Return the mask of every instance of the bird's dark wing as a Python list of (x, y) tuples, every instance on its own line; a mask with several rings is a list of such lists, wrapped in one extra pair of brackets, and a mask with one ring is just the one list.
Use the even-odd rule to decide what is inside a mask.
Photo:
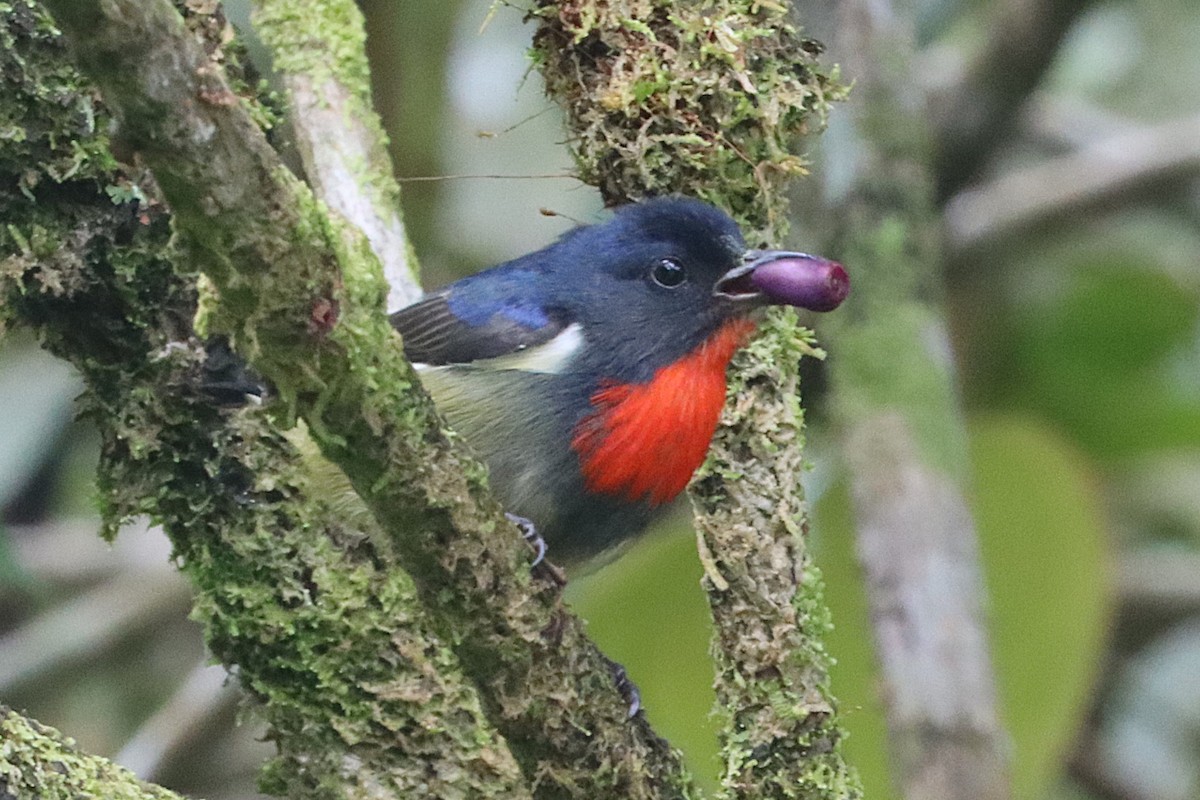
[(564, 314), (551, 311), (496, 308), (491, 314), (474, 306), (469, 315), (454, 311), (450, 290), (431, 294), (414, 304), (392, 314), (389, 321), (402, 336), (405, 353), (411, 362), (435, 366), (466, 363), (516, 353), (551, 341), (567, 327), (568, 321)]

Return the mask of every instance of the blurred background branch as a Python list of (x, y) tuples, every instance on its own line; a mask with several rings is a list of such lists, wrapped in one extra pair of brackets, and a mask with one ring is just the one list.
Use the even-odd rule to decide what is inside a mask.
[(951, 81), (940, 75), (927, 103), (932, 123), (934, 158), (932, 165), (938, 199), (945, 200), (977, 176), (997, 148), (1011, 138), (1020, 121), (1020, 109), (1052, 64), (1062, 41), (1077, 18), (1092, 5), (1092, 0), (1004, 0), (983, 10), (987, 39), (968, 59), (969, 63)]
[(843, 2), (828, 17), (832, 55), (856, 81), (843, 116), (834, 124), (822, 167), (824, 202), (804, 206), (825, 228), (826, 249), (836, 253), (855, 269), (855, 287), (842, 315), (824, 325), (829, 349), (830, 412), (850, 498), (856, 548), (862, 569), (897, 787), (907, 800), (1001, 800), (1010, 796), (1005, 734), (1001, 728), (988, 639), (981, 560), (968, 495), (968, 458), (965, 422), (956, 389), (954, 357), (942, 302), (940, 221), (934, 202), (934, 132), (921, 88), (914, 82), (916, 19), (911, 3)]
[(997, 247), (1071, 215), (1086, 214), (1105, 205), (1163, 192), (1200, 175), (1200, 117), (1187, 117), (1116, 133), (1085, 143), (1071, 153), (1008, 172), (956, 194), (947, 202), (945, 217), (950, 248), (962, 252), (964, 258), (981, 249)]

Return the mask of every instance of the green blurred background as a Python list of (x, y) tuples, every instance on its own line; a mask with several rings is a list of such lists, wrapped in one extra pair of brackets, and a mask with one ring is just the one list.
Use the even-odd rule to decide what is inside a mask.
[[(986, 566), (992, 639), (1019, 800), (1200, 799), (1200, 156), (1160, 179), (1079, 210), (1035, 215), (1010, 235), (965, 241), (966, 211), (998, 220), (1013, 210), (992, 183), (1068, 158), (1080, 148), (1200, 114), (1200, 4), (1194, 0), (1091, 3), (1073, 25), (1045, 80), (1026, 105), (1014, 135), (990, 161), (975, 194), (948, 200), (951, 242), (945, 289), (972, 437), (973, 498)], [(155, 530), (132, 528), (111, 549), (97, 540), (92, 479), (97, 447), (92, 430), (72, 418), (78, 379), (21, 333), (9, 331), (0, 344), (0, 700), (70, 733), (88, 750), (111, 756), (176, 789), (213, 798), (254, 798), (254, 772), (267, 747), (219, 668), (208, 666), (197, 628), (186, 620), (189, 591), (169, 565), (169, 547)], [(402, 176), (509, 175), (521, 178), (461, 178), (404, 184), (405, 216), (430, 287), (545, 244), (577, 221), (596, 220), (601, 206), (594, 191), (563, 175), (571, 169), (560, 112), (547, 101), (525, 58), (529, 34), (520, 10), (488, 1), (366, 1), (377, 103), (391, 131), (397, 171)], [(686, 508), (619, 562), (571, 584), (569, 597), (601, 644), (638, 682), (649, 717), (711, 783), (716, 772), (706, 613)], [(807, 382), (814, 545), (834, 609), (835, 686), (850, 730), (849, 757), (862, 769), (871, 800), (892, 798), (865, 605), (853, 552), (847, 501), (833, 440), (823, 426), (823, 375), (818, 367)], [(986, 39), (996, 2), (929, 0), (921, 5), (922, 83), (944, 83)], [(242, 2), (226, 4), (233, 21), (244, 30), (249, 10)], [(833, 360), (838, 342), (824, 339)]]

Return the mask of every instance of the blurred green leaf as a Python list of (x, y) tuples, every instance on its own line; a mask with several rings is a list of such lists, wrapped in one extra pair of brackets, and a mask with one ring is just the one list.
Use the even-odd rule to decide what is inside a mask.
[(1059, 775), (1064, 755), (1074, 737), (1102, 657), (1110, 608), (1109, 587), (1111, 576), (1102, 500), (1095, 477), (1075, 449), (1039, 424), (1023, 418), (993, 416), (973, 421), (971, 447), (975, 478), (974, 505), (991, 601), (992, 643), (1004, 716), (1014, 745), (1014, 797), (1037, 798)]
[(1195, 290), (1136, 254), (1115, 251), (1066, 273), (1066, 286), (1021, 308), (1009, 321), (1011, 328), (995, 332), (986, 363), (972, 368), (990, 370), (984, 400), (989, 407), (1029, 409), (1054, 421), (1092, 455), (1105, 460), (1129, 459), (1151, 451), (1200, 446), (1200, 396), (1178, 365), (1193, 353), (1200, 330), (1200, 298)]
[(1034, 313), (1026, 320), (1025, 329), (1053, 340), (1056, 346), (1050, 351), (1031, 349), (1030, 354), (1042, 356), (1050, 353), (1050, 361), (1056, 364), (1064, 360), (1100, 369), (1112, 369), (1114, 363), (1137, 368), (1156, 362), (1189, 339), (1197, 318), (1196, 297), (1162, 272), (1119, 260), (1077, 272), (1070, 290), (1051, 314)]
[(688, 518), (673, 518), (670, 528), (640, 540), (628, 554), (596, 574), (572, 581), (566, 590), (569, 603), (588, 623), (588, 631), (605, 653), (623, 665), (639, 689), (647, 717), (657, 730), (685, 753), (688, 764), (706, 788), (715, 788), (718, 775), (716, 725), (710, 714), (714, 704), (713, 671), (709, 648), (712, 632), (707, 603), (699, 582), (702, 575)]
[[(1058, 780), (1064, 756), (1079, 723), (1102, 654), (1109, 607), (1107, 549), (1101, 499), (1087, 464), (1070, 445), (1028, 418), (988, 416), (971, 424), (971, 452), (974, 475), (973, 504), (989, 590), (992, 644), (1004, 720), (1013, 745), (1013, 791), (1018, 800), (1038, 798)], [(822, 498), (816, 509), (814, 528), (820, 537), (815, 556), (825, 575), (836, 628), (829, 645), (839, 662), (833, 673), (833, 687), (842, 704), (849, 733), (848, 758), (861, 770), (868, 798), (898, 798), (887, 771), (884, 720), (876, 684), (866, 602), (853, 549), (848, 496), (840, 486)]]

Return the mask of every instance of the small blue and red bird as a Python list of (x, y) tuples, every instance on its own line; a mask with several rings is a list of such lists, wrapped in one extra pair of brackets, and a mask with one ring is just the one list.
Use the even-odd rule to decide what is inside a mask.
[(827, 312), (845, 298), (849, 285), (845, 270), (835, 262), (797, 252), (748, 250), (738, 227), (725, 213), (693, 199), (663, 198), (619, 208), (608, 222), (574, 229), (548, 247), (451, 284), (392, 315), (391, 321), (437, 406), (489, 466), (491, 486), (509, 511), (532, 522), (546, 543), (551, 561), (568, 566), (587, 561), (640, 533), (683, 489), (704, 459), (725, 400), (727, 363), (755, 330), (754, 311), (768, 304), (786, 304)]

